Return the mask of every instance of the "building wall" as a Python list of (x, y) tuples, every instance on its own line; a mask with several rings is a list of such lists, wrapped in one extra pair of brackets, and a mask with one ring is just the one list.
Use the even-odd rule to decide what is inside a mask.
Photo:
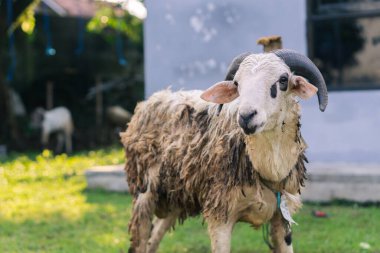
[[(269, 35), (282, 35), (284, 47), (293, 49), (306, 54), (306, 2), (294, 0), (265, 0), (257, 1), (235, 0), (189, 0), (185, 1), (165, 0), (158, 1), (152, 0), (147, 0), (148, 17), (145, 23), (145, 97), (150, 96), (153, 92), (171, 86), (173, 90), (184, 89), (204, 89), (218, 81), (223, 79), (228, 65), (233, 57), (245, 51), (261, 52), (263, 47), (256, 45), (256, 41), (259, 37)], [(303, 103), (303, 134), (309, 145), (308, 156), (312, 162), (380, 163), (380, 136), (378, 126), (380, 126), (380, 91), (357, 91), (355, 92), (331, 92), (326, 112), (322, 113), (318, 110), (316, 97)]]
[(152, 0), (147, 0), (148, 17), (145, 23), (145, 43), (146, 97), (156, 91), (171, 85), (174, 90), (181, 89), (203, 89), (223, 79), (228, 65), (234, 56), (246, 51), (262, 52), (262, 47), (257, 45), (256, 41), (259, 37), (269, 35), (279, 35), (283, 37), (285, 47), (297, 49), (302, 52), (306, 52), (305, 19), (305, 3), (295, 0), (277, 0), (257, 1), (235, 0), (162, 0), (158, 1)]
[(380, 91), (373, 90), (371, 91), (356, 91), (330, 92), (329, 97), (329, 105), (324, 113), (320, 113), (316, 105), (317, 99), (315, 98), (303, 103), (302, 129), (304, 137), (310, 147), (307, 152), (312, 161), (327, 162), (369, 163), (380, 163)]

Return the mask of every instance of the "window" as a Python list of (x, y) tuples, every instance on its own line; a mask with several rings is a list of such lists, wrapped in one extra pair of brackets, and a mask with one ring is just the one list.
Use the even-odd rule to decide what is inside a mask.
[(330, 90), (350, 89), (367, 89), (380, 88), (380, 0), (308, 0), (308, 40), (309, 56), (316, 64), (320, 69), (326, 80), (328, 86)]

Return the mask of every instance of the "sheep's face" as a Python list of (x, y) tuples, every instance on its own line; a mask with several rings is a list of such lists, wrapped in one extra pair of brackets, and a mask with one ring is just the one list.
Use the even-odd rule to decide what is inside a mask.
[(42, 122), (44, 118), (44, 114), (45, 112), (43, 108), (39, 107), (35, 109), (31, 115), (31, 119), (30, 126), (32, 128), (40, 128), (42, 126)]
[(230, 102), (239, 97), (238, 108), (237, 121), (245, 134), (254, 134), (274, 128), (282, 123), (291, 105), (294, 105), (294, 96), (298, 96), (305, 99), (310, 97), (317, 92), (317, 88), (310, 84), (303, 77), (292, 74), (288, 66), (279, 58), (273, 54), (262, 54), (256, 55), (252, 54), (245, 58), (237, 71), (233, 81), (225, 81), (216, 84), (202, 94), (202, 98), (208, 101), (221, 104)]

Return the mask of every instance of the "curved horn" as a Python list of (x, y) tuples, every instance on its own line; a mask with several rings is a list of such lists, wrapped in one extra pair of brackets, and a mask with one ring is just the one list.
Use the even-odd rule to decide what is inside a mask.
[(251, 54), (250, 52), (245, 52), (247, 53), (243, 53), (234, 58), (230, 65), (229, 65), (226, 77), (225, 78), (226, 82), (228, 80), (233, 80), (236, 73), (239, 68), (239, 67), (241, 63), (247, 56)]
[[(234, 58), (230, 65), (229, 65), (225, 79), (225, 81), (233, 80), (236, 73), (241, 63), (247, 56), (251, 54), (252, 53), (247, 52), (245, 53), (243, 53)], [(219, 115), (221, 110), (222, 110), (223, 104), (220, 104), (217, 111), (217, 115)]]
[(302, 76), (306, 78), (314, 85), (318, 88), (318, 94), (317, 92), (319, 103), (319, 107), (322, 112), (324, 111), (328, 103), (328, 94), (326, 85), (323, 77), (321, 73), (314, 63), (307, 57), (293, 50), (286, 49), (274, 50), (273, 53), (282, 59), (289, 67), (293, 71), (297, 74)]

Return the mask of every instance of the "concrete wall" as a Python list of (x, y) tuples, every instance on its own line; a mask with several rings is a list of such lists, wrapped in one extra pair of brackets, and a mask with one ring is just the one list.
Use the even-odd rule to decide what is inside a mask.
[(365, 163), (367, 164), (380, 163), (380, 91), (347, 91), (345, 92), (331, 92), (329, 95), (329, 105), (324, 113), (319, 112), (316, 105), (317, 99), (315, 98), (310, 101), (303, 102), (303, 114), (302, 118), (303, 128), (303, 134), (309, 145), (308, 154), (312, 161), (331, 162)]
[(159, 0), (145, 0), (148, 10), (148, 16), (146, 20), (144, 33), (145, 39), (145, 65), (146, 97), (165, 87), (172, 86), (173, 90), (182, 89), (203, 89), (223, 79), (228, 65), (234, 56), (246, 51), (262, 52), (262, 47), (256, 45), (256, 41), (259, 37), (269, 35), (279, 35), (283, 37), (285, 47), (296, 49), (302, 52), (306, 52), (305, 29), (305, 6), (303, 1), (293, 0), (265, 0), (257, 1), (235, 0)]
[[(293, 0), (263, 0), (257, 1), (235, 0), (159, 0), (145, 0), (148, 10), (148, 17), (145, 24), (145, 63), (146, 97), (158, 90), (171, 86), (173, 90), (184, 89), (203, 89), (224, 78), (227, 66), (233, 57), (240, 53), (248, 51), (255, 52), (261, 52), (263, 47), (255, 45), (257, 38), (267, 35), (282, 35), (285, 47), (295, 49), (306, 54), (306, 10), (305, 1)], [(330, 102), (325, 113), (319, 112), (316, 98), (306, 102), (302, 102), (304, 110), (302, 121), (303, 127), (303, 134), (309, 145), (308, 154), (310, 161), (316, 162), (380, 163), (380, 91), (361, 91), (357, 92), (330, 92)]]

